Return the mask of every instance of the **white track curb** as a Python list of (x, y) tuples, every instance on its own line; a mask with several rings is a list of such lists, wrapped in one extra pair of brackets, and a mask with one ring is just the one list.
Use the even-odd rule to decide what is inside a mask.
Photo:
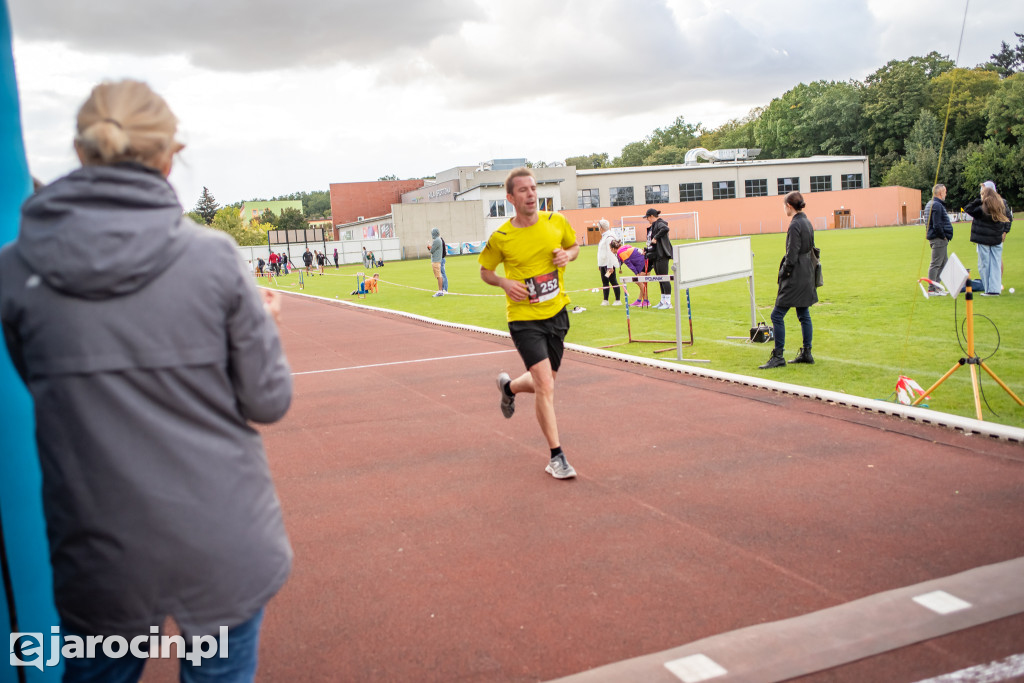
[[(863, 398), (843, 393), (807, 387), (683, 364), (687, 360), (671, 362), (645, 358), (569, 343), (565, 343), (566, 348), (577, 352), (620, 361), (664, 369), (684, 374), (724, 381), (861, 409), (882, 414), (887, 414), (925, 424), (930, 424), (958, 430), (968, 434), (975, 434), (1024, 444), (1024, 429), (944, 413), (925, 408), (904, 405), (876, 399)], [(509, 338), (509, 332), (439, 320), (415, 314), (370, 306), (349, 301), (280, 290), (275, 290), (289, 295), (305, 297), (367, 310), (400, 316), (449, 328), (465, 330)]]

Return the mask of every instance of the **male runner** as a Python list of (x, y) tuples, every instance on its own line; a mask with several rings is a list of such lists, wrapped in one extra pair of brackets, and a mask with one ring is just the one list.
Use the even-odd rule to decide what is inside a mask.
[[(534, 393), (536, 416), (550, 449), (550, 461), (545, 470), (557, 479), (575, 478), (576, 472), (567, 461), (559, 442), (554, 405), (554, 382), (564, 351), (563, 342), (569, 327), (569, 318), (565, 308), (571, 301), (565, 293), (563, 274), (567, 263), (577, 258), (579, 251), (574, 230), (562, 215), (552, 212), (537, 213), (537, 182), (529, 168), (519, 168), (510, 172), (505, 183), (507, 197), (515, 209), (515, 216), (493, 232), (479, 258), (482, 281), (505, 290), (509, 330), (527, 371), (513, 380), (504, 372), (498, 376), (497, 382), (501, 397), (500, 407), (505, 418), (511, 418), (515, 410), (514, 395), (520, 393)], [(494, 270), (503, 262), (505, 277), (498, 276)]]

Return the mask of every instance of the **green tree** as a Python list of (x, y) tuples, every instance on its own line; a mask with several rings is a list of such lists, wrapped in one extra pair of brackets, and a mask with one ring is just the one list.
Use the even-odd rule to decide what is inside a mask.
[(229, 235), (241, 246), (254, 246), (267, 244), (267, 236), (258, 221), (253, 221), (249, 226), (245, 226), (238, 210), (232, 207), (224, 207), (217, 211), (210, 225), (212, 229), (221, 230)]
[[(278, 226), (278, 218), (272, 209), (268, 207), (262, 213), (259, 217), (259, 222), (266, 226)], [(273, 227), (269, 227), (268, 229), (273, 229)]]
[(567, 166), (574, 166), (578, 169), (587, 169), (604, 168), (608, 166), (609, 162), (609, 157), (608, 153), (593, 153), (589, 155), (585, 155), (569, 157), (564, 160)]
[(1024, 202), (1024, 146), (1013, 146), (988, 138), (982, 145), (967, 161), (964, 171), (969, 199), (978, 195), (980, 184), (988, 179), (994, 181), (1001, 195), (1010, 203), (1011, 207), (1020, 207)]
[(1013, 145), (1019, 145), (1024, 144), (1024, 73), (1017, 73), (1007, 78), (999, 84), (999, 88), (989, 98), (986, 105), (987, 126), (986, 130), (987, 136), (997, 142)]
[(274, 229), (273, 225), (268, 226), (263, 224), (258, 220), (252, 220), (247, 226), (243, 224), (237, 233), (236, 240), (240, 246), (256, 246), (269, 244), (268, 239), (267, 231)]
[(186, 212), (185, 216), (189, 218), (195, 222), (201, 225), (205, 225), (207, 223), (200, 214), (194, 211)]
[(657, 149), (646, 158), (644, 164), (650, 166), (667, 165), (684, 164), (687, 149), (679, 147), (675, 145), (668, 145)]
[(220, 207), (210, 191), (204, 186), (200, 197), (195, 206), (194, 211), (202, 217), (205, 224), (210, 225)]
[(913, 155), (925, 148), (932, 148), (937, 150), (941, 141), (941, 125), (935, 115), (927, 109), (922, 109), (906, 142), (906, 147), (908, 154)]
[(886, 172), (881, 181), (881, 186), (892, 186), (896, 185), (906, 187), (921, 189), (923, 185), (927, 182), (917, 165), (907, 158), (903, 158), (890, 168)]
[(882, 175), (881, 185), (885, 186), (890, 185), (899, 185), (919, 189), (928, 196), (931, 188), (936, 181), (941, 132), (938, 120), (928, 109), (922, 109), (906, 142), (906, 155)]
[(624, 146), (620, 155), (614, 159), (611, 165), (614, 167), (621, 167), (642, 166), (648, 154), (648, 145), (644, 142), (631, 142)]
[(886, 173), (903, 157), (895, 151), (890, 151), (880, 154), (874, 154), (870, 156), (870, 186), (880, 186)]
[(232, 234), (237, 231), (243, 223), (240, 213), (236, 210), (231, 208), (226, 207), (218, 210), (210, 223), (210, 227)]
[(763, 156), (774, 158), (787, 158), (809, 156), (817, 154), (864, 153), (863, 134), (865, 126), (862, 103), (862, 87), (858, 84), (817, 81), (810, 84), (799, 84), (769, 104), (759, 118), (754, 128), (755, 138)]
[(303, 204), (303, 211), (306, 216), (310, 218), (326, 218), (330, 216), (332, 211), (329, 191), (312, 191), (304, 194), (302, 198)]
[(1007, 77), (1024, 69), (1024, 34), (1015, 32), (1018, 42), (1017, 46), (1011, 46), (1004, 41), (1001, 42), (1001, 49), (996, 53), (991, 56), (991, 63), (1002, 77)]
[(864, 114), (867, 121), (866, 135), (869, 148), (876, 156), (891, 152), (902, 155), (905, 148), (905, 141), (918, 117), (920, 110), (926, 104), (928, 82), (933, 78), (951, 69), (954, 65), (952, 60), (933, 52), (924, 57), (912, 57), (904, 61), (893, 60), (867, 77), (863, 100)]
[(798, 130), (800, 134), (808, 143), (805, 149), (807, 155), (820, 154), (865, 154), (867, 150), (864, 141), (866, 123), (863, 111), (863, 87), (859, 82), (823, 82), (815, 97), (811, 99), (803, 113)]
[(664, 147), (676, 147), (684, 150), (696, 147), (696, 141), (702, 131), (700, 124), (690, 124), (686, 122), (683, 116), (678, 116), (669, 127), (655, 129), (646, 141), (649, 155)]
[(695, 146), (711, 150), (718, 149), (732, 149), (737, 148), (744, 149), (757, 147), (755, 132), (757, 122), (766, 108), (760, 107), (752, 109), (745, 117), (730, 120), (713, 130), (703, 132), (695, 142)]
[(984, 139), (987, 119), (986, 108), (989, 97), (999, 88), (1000, 82), (997, 73), (980, 69), (965, 69), (961, 68), (942, 73), (929, 81), (926, 87), (926, 106), (946, 129), (945, 149), (955, 150), (971, 142), (980, 143)]
[(396, 181), (400, 178), (393, 174), (388, 174), (378, 178), (378, 181)]
[(288, 207), (282, 210), (281, 214), (276, 223), (279, 229), (298, 230), (307, 228), (307, 224), (306, 220), (300, 211), (292, 207)]
[(972, 156), (980, 151), (982, 147), (981, 143), (971, 142), (949, 154), (944, 156), (939, 181), (947, 186), (947, 207), (953, 210), (960, 209), (978, 194), (978, 185), (968, 186), (966, 178), (966, 166)]
[[(696, 142), (702, 131), (700, 124), (687, 124), (683, 116), (678, 116), (672, 124), (664, 128), (657, 128), (642, 141), (629, 143), (625, 145), (620, 156), (615, 158), (611, 163), (611, 167), (621, 167), (653, 165), (655, 159), (675, 158), (676, 152), (667, 152), (657, 157), (653, 156), (658, 150), (667, 147), (673, 147), (684, 151), (693, 147), (697, 146)], [(677, 163), (660, 161), (659, 163)]]
[[(330, 215), (331, 211), (329, 191), (321, 190), (307, 191), (294, 192), (286, 195), (282, 195), (271, 198), (271, 201), (293, 201), (298, 200), (302, 202), (303, 214), (310, 218), (324, 218)], [(385, 179), (393, 180), (397, 177), (392, 176)]]

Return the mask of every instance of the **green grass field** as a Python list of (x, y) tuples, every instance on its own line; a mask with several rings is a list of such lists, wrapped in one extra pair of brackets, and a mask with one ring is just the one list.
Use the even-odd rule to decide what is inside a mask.
[[(927, 274), (930, 251), (921, 226), (819, 231), (814, 236), (822, 252), (825, 286), (819, 290), (819, 303), (812, 308), (815, 365), (796, 365), (765, 371), (757, 369), (770, 355), (771, 345), (745, 342), (749, 329), (749, 296), (745, 279), (690, 289), (694, 345), (684, 348), (684, 358), (711, 360), (699, 366), (871, 398), (895, 401), (894, 388), (900, 374), (910, 376), (926, 389), (966, 355), (965, 297), (924, 299), (915, 280)], [(450, 296), (432, 298), (436, 285), (428, 260), (392, 262), (376, 270), (381, 277), (380, 292), (359, 300), (351, 295), (360, 266), (330, 267), (325, 276), (306, 276), (304, 293), (414, 313), (438, 319), (507, 331), (502, 292), (481, 282), (475, 254), (447, 258)], [(1018, 396), (1024, 397), (1024, 260), (1017, 252), (1016, 239), (1024, 230), (1024, 221), (1017, 221), (1004, 250), (1003, 296), (974, 298), (976, 353)], [(601, 295), (591, 290), (600, 286), (595, 246), (582, 247), (579, 258), (566, 269), (566, 285), (574, 304), (588, 310), (571, 316), (572, 328), (566, 341), (597, 348), (626, 341), (625, 307), (600, 307)], [(785, 234), (752, 236), (758, 318), (767, 319), (775, 302), (777, 266), (784, 251)], [(975, 414), (969, 369), (959, 368), (926, 402), (935, 410), (973, 418)], [(1024, 428), (1024, 411), (980, 368), (984, 420)], [(675, 311), (631, 310), (633, 338), (675, 339)], [(969, 224), (956, 224), (951, 249), (976, 278), (977, 253), (969, 240)], [(675, 350), (655, 355), (654, 350), (672, 345), (634, 344), (614, 347), (617, 352), (670, 361), (676, 358)], [(792, 310), (787, 317), (787, 358), (792, 359), (801, 343), (799, 324)], [(297, 292), (297, 275), (280, 278), (278, 288)], [(650, 299), (657, 300), (657, 285), (652, 283)], [(1011, 296), (1009, 287), (1021, 290)], [(629, 291), (636, 298), (635, 284)]]

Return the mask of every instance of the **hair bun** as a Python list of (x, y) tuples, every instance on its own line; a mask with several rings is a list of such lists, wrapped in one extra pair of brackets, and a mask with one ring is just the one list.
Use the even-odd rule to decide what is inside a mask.
[(104, 164), (113, 162), (125, 156), (129, 150), (130, 140), (120, 123), (111, 119), (101, 119), (92, 124), (81, 133), (76, 139), (81, 149), (91, 161)]

